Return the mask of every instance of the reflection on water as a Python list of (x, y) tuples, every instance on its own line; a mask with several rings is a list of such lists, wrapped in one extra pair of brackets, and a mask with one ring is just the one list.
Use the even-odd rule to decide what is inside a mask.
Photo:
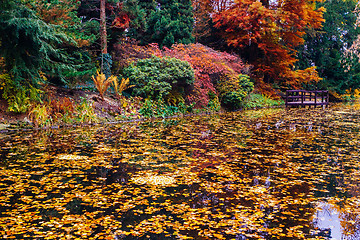
[(0, 234), (1, 238), (63, 239), (270, 239), (360, 239), (360, 188), (359, 137), (360, 119), (359, 104), (350, 106), (336, 106), (327, 110), (317, 109), (275, 109), (252, 111), (160, 121), (34, 132), (19, 132), (0, 135)]
[(317, 208), (316, 214), (314, 219), (315, 229), (314, 233), (333, 240), (341, 240), (343, 235), (342, 232), (341, 224), (340, 220), (339, 213), (331, 204), (324, 202), (319, 202)]

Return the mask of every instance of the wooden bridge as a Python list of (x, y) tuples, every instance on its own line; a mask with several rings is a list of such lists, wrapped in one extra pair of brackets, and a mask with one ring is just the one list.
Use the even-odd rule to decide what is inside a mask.
[(286, 90), (286, 96), (285, 103), (286, 107), (291, 106), (312, 106), (316, 107), (317, 106), (321, 106), (326, 107), (329, 103), (329, 92), (326, 90), (309, 91), (305, 90)]

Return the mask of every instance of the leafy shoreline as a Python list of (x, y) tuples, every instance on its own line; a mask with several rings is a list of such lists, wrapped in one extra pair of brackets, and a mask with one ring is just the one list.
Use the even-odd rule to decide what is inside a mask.
[[(142, 121), (192, 116), (207, 114), (215, 114), (227, 111), (219, 105), (218, 98), (212, 99), (206, 107), (196, 108), (192, 105), (188, 105), (181, 103), (177, 105), (169, 105), (161, 100), (153, 100), (137, 98), (128, 98), (109, 95), (102, 97), (97, 92), (72, 89), (65, 89), (57, 87), (51, 87), (46, 90), (46, 96), (50, 96), (48, 100), (36, 105), (27, 113), (15, 115), (17, 119), (12, 121), (9, 117), (10, 113), (5, 110), (0, 111), (0, 119), (6, 119), (0, 122), (0, 130), (3, 131), (14, 129), (30, 129), (39, 130), (43, 129), (72, 127), (102, 124), (121, 123), (125, 122)], [(258, 108), (283, 106), (283, 101), (279, 100), (272, 100), (260, 94), (250, 93), (243, 101), (235, 111)], [(6, 105), (1, 107), (6, 110)]]

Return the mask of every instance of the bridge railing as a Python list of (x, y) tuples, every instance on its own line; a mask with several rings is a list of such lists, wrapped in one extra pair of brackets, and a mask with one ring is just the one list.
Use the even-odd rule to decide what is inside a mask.
[(286, 107), (291, 106), (324, 106), (328, 105), (329, 101), (329, 92), (326, 90), (318, 90), (314, 91), (302, 90), (286, 90), (286, 96), (285, 103)]

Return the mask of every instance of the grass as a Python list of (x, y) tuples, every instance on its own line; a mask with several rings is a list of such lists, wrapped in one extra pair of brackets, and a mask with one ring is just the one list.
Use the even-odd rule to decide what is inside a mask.
[(283, 100), (275, 100), (271, 99), (266, 96), (262, 94), (254, 93), (250, 93), (246, 98), (243, 103), (243, 107), (246, 109), (260, 108), (265, 107), (277, 106), (285, 104)]

